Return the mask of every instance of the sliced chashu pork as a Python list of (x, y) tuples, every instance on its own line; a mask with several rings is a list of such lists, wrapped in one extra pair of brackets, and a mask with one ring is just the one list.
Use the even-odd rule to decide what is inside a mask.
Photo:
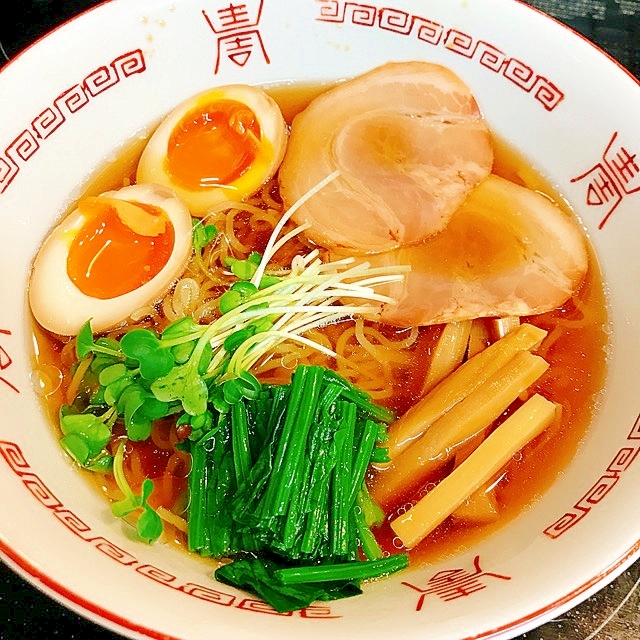
[(421, 243), (366, 257), (373, 266), (412, 265), (403, 282), (386, 290), (398, 303), (383, 307), (379, 320), (399, 326), (428, 325), (482, 317), (521, 316), (532, 315), (552, 310), (564, 303), (577, 289), (585, 276), (588, 264), (586, 240), (575, 221), (544, 195), (492, 174), (469, 195), (442, 232)]
[(307, 234), (314, 242), (329, 248), (348, 248), (353, 252), (373, 252), (389, 250), (404, 244), (417, 242), (441, 230), (471, 190), (490, 173), (493, 160), (491, 136), (470, 90), (456, 74), (441, 66), (424, 62), (402, 62), (387, 64), (338, 85), (322, 94), (294, 119), (286, 153), (279, 174), (280, 189), (285, 206), (289, 207), (335, 170), (340, 172), (339, 176), (311, 198), (293, 217), (297, 223), (311, 223)]

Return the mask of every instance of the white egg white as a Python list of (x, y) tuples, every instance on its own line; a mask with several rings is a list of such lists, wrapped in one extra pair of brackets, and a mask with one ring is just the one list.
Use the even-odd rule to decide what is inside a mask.
[(88, 296), (78, 289), (67, 273), (67, 258), (71, 243), (86, 222), (86, 216), (76, 209), (64, 218), (53, 230), (42, 245), (34, 261), (28, 291), (29, 302), (35, 319), (46, 329), (60, 335), (76, 335), (84, 323), (90, 319), (93, 332), (101, 332), (122, 322), (135, 310), (160, 298), (183, 271), (190, 256), (192, 231), (191, 216), (187, 207), (172, 191), (160, 185), (138, 184), (102, 194), (108, 197), (147, 204), (160, 208), (166, 213), (174, 228), (175, 240), (172, 252), (167, 262), (157, 275), (138, 289), (110, 299), (101, 299)]
[[(191, 97), (173, 109), (164, 119), (151, 136), (144, 150), (138, 165), (137, 174), (137, 181), (161, 184), (171, 188), (185, 201), (194, 216), (202, 216), (218, 204), (229, 200), (237, 202), (253, 194), (275, 174), (284, 156), (287, 139), (287, 127), (279, 107), (275, 101), (261, 89), (253, 86), (240, 84), (222, 86), (204, 91)], [(165, 163), (170, 137), (174, 129), (187, 114), (194, 110), (222, 100), (232, 100), (243, 104), (250, 108), (256, 116), (261, 130), (260, 148), (257, 156), (248, 169), (239, 177), (228, 184), (194, 190), (184, 188), (176, 183), (166, 169)]]

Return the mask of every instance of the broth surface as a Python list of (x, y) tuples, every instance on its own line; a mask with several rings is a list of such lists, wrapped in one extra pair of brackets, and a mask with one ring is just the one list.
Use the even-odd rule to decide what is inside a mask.
[[(494, 481), (500, 514), (498, 521), (481, 526), (469, 526), (453, 517), (448, 519), (411, 552), (414, 560), (432, 561), (470, 546), (505, 523), (542, 494), (573, 457), (589, 425), (605, 381), (607, 336), (607, 310), (602, 279), (594, 253), (590, 250), (590, 267), (585, 281), (576, 295), (560, 308), (552, 312), (522, 319), (547, 330), (549, 334), (538, 351), (552, 366), (533, 389), (562, 404), (563, 414), (562, 426), (553, 433), (544, 433), (514, 458)], [(176, 455), (175, 444), (180, 439), (173, 424), (162, 423), (149, 441), (127, 445), (130, 453), (135, 449), (137, 455), (129, 457), (129, 469), (142, 477), (164, 478), (153, 497), (155, 503), (181, 515), (185, 508), (186, 479), (189, 465), (187, 455)], [(379, 401), (400, 415), (418, 400), (431, 355), (443, 327), (420, 327), (402, 363), (393, 365), (393, 382), (388, 396)], [(71, 376), (69, 354), (64, 341), (44, 331), (34, 323), (35, 369), (40, 376), (46, 411), (55, 426), (60, 405), (68, 401), (66, 394)], [(495, 144), (496, 155), (494, 173), (543, 193), (556, 203), (570, 216), (574, 215), (566, 203), (543, 178), (504, 142), (498, 140)], [(138, 140), (123, 149), (118, 159), (95, 173), (87, 184), (86, 195), (93, 195), (134, 182), (136, 164), (145, 140)], [(327, 86), (291, 86), (269, 90), (281, 107), (288, 122)], [(251, 237), (258, 252), (269, 234), (243, 228), (240, 216), (237, 231), (240, 237)], [(376, 534), (382, 544), (389, 552), (401, 548), (388, 526), (384, 525)], [(116, 487), (109, 477), (87, 473), (105, 495), (113, 497)], [(401, 339), (408, 331), (379, 325), (380, 334), (394, 340)], [(401, 496), (391, 515), (404, 509), (407, 503), (421, 495), (422, 487), (413, 495)], [(344, 323), (326, 328), (327, 334), (337, 336), (345, 328)], [(184, 543), (184, 533), (177, 526), (174, 537)], [(116, 431), (113, 446), (125, 435)]]

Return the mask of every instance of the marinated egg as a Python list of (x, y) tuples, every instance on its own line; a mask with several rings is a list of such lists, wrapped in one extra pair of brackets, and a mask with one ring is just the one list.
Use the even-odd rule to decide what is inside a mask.
[(162, 122), (149, 139), (138, 164), (137, 181), (161, 184), (172, 188), (186, 203), (194, 216), (201, 216), (217, 204), (226, 201), (240, 201), (254, 193), (275, 174), (284, 156), (287, 134), (286, 125), (277, 103), (261, 89), (246, 85), (229, 85), (208, 90), (194, 96), (176, 107)]
[(191, 252), (191, 218), (188, 208), (171, 190), (158, 185), (138, 184), (95, 196), (82, 198), (75, 209), (56, 226), (43, 244), (34, 262), (29, 287), (29, 301), (36, 320), (45, 328), (60, 335), (75, 335), (89, 318), (93, 332), (100, 332), (116, 325), (138, 308), (159, 298), (184, 269)]

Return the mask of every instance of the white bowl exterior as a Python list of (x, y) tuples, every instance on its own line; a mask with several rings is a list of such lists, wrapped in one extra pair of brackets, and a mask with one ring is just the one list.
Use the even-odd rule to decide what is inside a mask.
[[(134, 3), (112, 0), (51, 34), (0, 73), (0, 251), (2, 313), (0, 317), (0, 483), (0, 551), (11, 565), (53, 596), (100, 623), (131, 637), (200, 639), (230, 629), (239, 638), (260, 636), (361, 637), (370, 633), (457, 640), (464, 638), (511, 638), (573, 606), (612, 579), (637, 557), (640, 548), (639, 465), (640, 302), (636, 291), (640, 275), (640, 215), (640, 88), (628, 74), (577, 34), (514, 0), (394, 0), (384, 6), (337, 0), (248, 0), (246, 13), (224, 13), (231, 3), (146, 0)], [(575, 207), (599, 257), (606, 282), (612, 329), (606, 396), (576, 457), (545, 495), (517, 519), (474, 548), (433, 566), (422, 567), (368, 586), (363, 597), (317, 605), (302, 613), (275, 615), (255, 599), (211, 580), (211, 564), (169, 547), (136, 543), (127, 527), (111, 517), (104, 501), (79, 477), (57, 444), (30, 383), (31, 349), (25, 294), (31, 260), (46, 231), (79, 193), (90, 174), (184, 98), (210, 86), (232, 82), (275, 84), (300, 80), (322, 81), (350, 76), (390, 60), (422, 59), (442, 63), (457, 72), (471, 87), (491, 127), (529, 158)]]

